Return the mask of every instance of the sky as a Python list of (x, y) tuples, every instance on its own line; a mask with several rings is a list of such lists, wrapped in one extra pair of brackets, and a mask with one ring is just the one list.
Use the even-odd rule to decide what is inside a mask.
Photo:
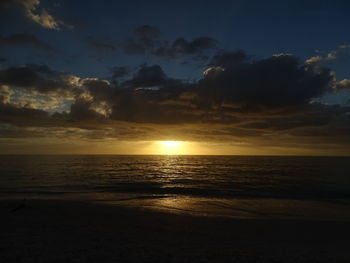
[(244, 0), (216, 1), (177, 0), (169, 1), (115, 1), (101, 0), (97, 1), (1, 0), (0, 5), (0, 154), (195, 154), (272, 155), (350, 155), (350, 37), (348, 33), (350, 2), (345, 0), (263, 1)]

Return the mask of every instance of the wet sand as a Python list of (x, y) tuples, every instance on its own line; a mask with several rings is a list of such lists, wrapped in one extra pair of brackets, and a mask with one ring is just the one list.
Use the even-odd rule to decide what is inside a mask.
[(0, 200), (1, 221), (0, 228), (0, 262), (271, 262), (350, 262), (350, 222), (340, 221), (301, 219), (240, 219), (220, 217), (198, 216), (116, 206), (103, 203), (95, 203), (79, 201), (49, 200), (27, 200), (24, 204), (17, 200)]

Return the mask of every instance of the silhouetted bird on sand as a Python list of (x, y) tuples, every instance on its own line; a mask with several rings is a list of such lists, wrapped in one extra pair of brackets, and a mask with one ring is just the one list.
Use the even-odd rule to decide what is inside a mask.
[(13, 209), (12, 208), (11, 212), (15, 212), (21, 209), (23, 209), (27, 207), (26, 203), (26, 199), (23, 199), (19, 205)]

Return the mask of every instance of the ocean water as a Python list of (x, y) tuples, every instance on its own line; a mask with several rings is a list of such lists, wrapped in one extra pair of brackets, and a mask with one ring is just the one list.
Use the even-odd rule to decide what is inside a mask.
[(194, 203), (204, 212), (209, 205), (202, 205), (216, 202), (216, 207), (231, 207), (235, 204), (242, 208), (241, 200), (245, 200), (245, 205), (249, 207), (261, 207), (261, 200), (269, 200), (270, 205), (277, 202), (279, 208), (284, 200), (289, 200), (288, 204), (282, 206), (293, 206), (292, 201), (322, 202), (315, 205), (322, 208), (331, 202), (345, 202), (346, 206), (339, 207), (350, 212), (349, 206), (350, 200), (350, 157), (295, 157), (225, 156), (152, 156), (86, 155), (63, 155), (57, 156), (45, 155), (2, 155), (0, 159), (0, 195), (4, 198), (67, 198), (72, 199), (77, 198), (92, 197), (99, 200), (153, 200), (142, 204), (192, 210), (196, 209)]
[(216, 197), (245, 197), (302, 198), (318, 199), (327, 198), (350, 198), (350, 158), (342, 157), (262, 157), (240, 156), (110, 156), (99, 155), (47, 156), (36, 155), (32, 156), (18, 155), (11, 155), (7, 156), (0, 156), (0, 193), (55, 194), (92, 192), (159, 194), (186, 195)]

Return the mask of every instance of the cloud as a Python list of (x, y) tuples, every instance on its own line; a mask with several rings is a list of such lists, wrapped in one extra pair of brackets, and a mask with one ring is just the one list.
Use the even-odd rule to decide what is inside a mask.
[(161, 35), (159, 29), (155, 27), (147, 25), (145, 25), (135, 29), (133, 33), (133, 37), (129, 38), (122, 46), (122, 49), (123, 47), (125, 53), (130, 54), (139, 54), (152, 53), (155, 48), (155, 47), (159, 45), (158, 37)]
[(51, 110), (61, 108), (61, 111), (69, 110), (69, 115), (55, 114), (61, 118), (75, 120), (100, 119), (104, 118), (110, 114), (110, 106), (105, 102), (114, 96), (111, 85), (109, 81), (96, 78), (83, 78), (55, 71), (44, 65), (31, 64), (27, 65), (7, 68), (0, 71), (1, 100), (6, 107), (19, 111), (22, 107), (26, 112), (29, 109)]
[(323, 57), (319, 56), (316, 56), (312, 57), (306, 60), (306, 63), (312, 64), (315, 63), (319, 63), (323, 61)]
[(32, 123), (33, 121), (34, 120), (45, 121), (48, 116), (47, 112), (43, 110), (35, 109), (24, 107), (15, 107), (14, 105), (7, 103), (0, 102), (0, 120), (9, 123), (13, 123), (19, 125), (23, 122), (27, 122), (26, 118), (27, 119), (29, 119)]
[(58, 72), (51, 69), (45, 65), (28, 64), (28, 65), (19, 66), (6, 68), (0, 70), (0, 84), (5, 85), (33, 90), (43, 94), (47, 94), (54, 93), (63, 95), (67, 95), (69, 93), (74, 93), (79, 91), (74, 84), (74, 79), (69, 75)]
[(111, 107), (110, 117), (115, 120), (156, 123), (228, 123), (236, 122), (240, 116), (278, 114), (289, 111), (294, 111), (308, 108), (313, 99), (333, 90), (334, 82), (334, 77), (328, 69), (302, 63), (293, 55), (283, 55), (273, 56), (269, 58), (255, 61), (250, 60), (242, 51), (227, 53), (221, 53), (214, 57), (204, 75), (198, 82), (188, 83), (168, 77), (159, 65), (148, 66), (144, 65), (137, 71), (131, 79), (120, 82), (117, 90), (109, 88), (108, 96), (104, 99)]
[(53, 17), (46, 9), (40, 8), (41, 0), (4, 0), (0, 2), (0, 7), (4, 9), (9, 9), (13, 8), (19, 10), (25, 17), (34, 22), (45, 28), (59, 30), (60, 26), (64, 24), (63, 22)]
[(108, 41), (99, 40), (95, 38), (91, 37), (87, 37), (86, 39), (85, 37), (85, 41), (88, 45), (90, 47), (98, 51), (107, 52), (114, 52), (117, 50), (117, 46), (115, 44), (111, 43)]
[(112, 83), (116, 86), (118, 86), (118, 82), (120, 79), (121, 78), (128, 76), (130, 74), (130, 70), (126, 67), (116, 66), (117, 67), (113, 67), (110, 69), (112, 74), (111, 79)]
[(159, 65), (155, 65), (151, 66), (143, 65), (132, 79), (123, 83), (124, 86), (135, 88), (149, 87), (156, 86), (160, 86), (167, 82), (167, 76)]
[(61, 22), (56, 19), (50, 14), (45, 10), (42, 10), (41, 13), (37, 14), (30, 12), (27, 13), (27, 17), (29, 18), (38, 24), (45, 28), (58, 30), (59, 28), (59, 24), (63, 24)]
[(306, 63), (312, 64), (315, 63), (321, 63), (334, 60), (345, 57), (345, 56), (349, 55), (350, 47), (350, 45), (341, 45), (336, 49), (331, 51), (323, 55), (318, 55), (310, 58), (306, 60)]
[[(83, 78), (65, 73), (58, 72), (43, 65), (27, 65), (7, 68), (0, 70), (0, 104), (0, 121), (14, 126), (33, 127), (55, 127), (55, 129), (84, 129), (88, 138), (121, 138), (150, 140), (169, 137), (186, 140), (223, 141), (233, 140), (248, 144), (265, 145), (307, 145), (320, 142), (333, 144), (350, 143), (350, 107), (337, 105), (327, 105), (315, 102), (315, 98), (348, 87), (348, 79), (336, 82), (335, 77), (330, 70), (319, 65), (303, 63), (295, 56), (290, 54), (281, 54), (258, 60), (253, 60), (242, 51), (232, 52), (219, 51), (211, 60), (201, 79), (191, 82), (170, 78), (159, 65), (142, 65), (133, 73), (124, 67), (112, 68), (110, 80), (98, 78)], [(52, 108), (61, 103), (62, 108), (54, 114)], [(47, 98), (52, 96), (63, 99), (58, 101), (49, 101)], [(25, 92), (24, 96), (19, 96), (18, 92)], [(45, 108), (45, 100), (48, 105), (53, 105)], [(38, 101), (33, 101), (36, 95)]]
[(71, 105), (69, 117), (75, 120), (91, 120), (96, 119), (96, 120), (105, 118), (104, 117), (104, 116), (93, 109), (92, 101), (82, 99), (78, 99)]
[[(111, 85), (109, 81), (97, 78), (86, 78), (80, 80), (80, 84), (79, 85), (89, 92), (89, 100), (97, 102), (101, 102), (106, 101), (113, 96), (114, 90)], [(81, 99), (81, 95), (85, 96), (85, 101), (87, 96), (86, 93), (82, 93), (80, 96)]]
[[(213, 57), (208, 69), (204, 71), (203, 79), (190, 83), (169, 77), (159, 65), (143, 65), (128, 79), (123, 78), (118, 81), (110, 81), (97, 78), (81, 78), (54, 71), (44, 65), (28, 65), (0, 70), (0, 84), (29, 90), (44, 94), (54, 94), (62, 97), (69, 96), (76, 101), (71, 105), (72, 118), (87, 119), (97, 117), (96, 113), (116, 121), (122, 121), (156, 123), (235, 123), (244, 116), (255, 116), (275, 114), (283, 115), (283, 112), (302, 110), (308, 108), (313, 99), (334, 90), (334, 77), (328, 69), (308, 64), (303, 64), (293, 55), (280, 55), (256, 61), (249, 59), (242, 50), (237, 52), (220, 53)], [(116, 68), (112, 75), (125, 77), (126, 68)]]
[(163, 57), (168, 58), (177, 58), (187, 56), (195, 56), (198, 58), (206, 57), (203, 52), (217, 49), (217, 42), (215, 39), (208, 37), (202, 37), (196, 38), (190, 41), (183, 38), (178, 38), (171, 42), (167, 41), (161, 39), (161, 34), (159, 29), (152, 26), (146, 25), (135, 29), (133, 37), (129, 38), (122, 46), (122, 47), (127, 54), (151, 54), (155, 56)]
[(203, 76), (212, 78), (213, 77), (217, 76), (219, 74), (223, 71), (225, 70), (225, 69), (219, 66), (213, 66), (208, 68), (203, 71)]
[(0, 85), (0, 103), (5, 104), (9, 103), (10, 101), (10, 97), (13, 92), (11, 90), (8, 86), (4, 85)]
[(208, 37), (201, 37), (193, 40), (189, 41), (183, 38), (179, 38), (171, 43), (164, 43), (156, 47), (152, 54), (162, 57), (175, 58), (188, 55), (198, 55), (205, 51), (217, 48), (217, 42), (215, 39)]
[(134, 30), (134, 34), (140, 39), (153, 39), (158, 38), (161, 34), (160, 30), (157, 28), (153, 26), (148, 25), (144, 25), (144, 26), (139, 27)]
[(211, 102), (219, 105), (224, 103), (235, 105), (242, 110), (253, 111), (259, 111), (272, 108), (281, 108), (290, 106), (303, 105), (308, 103), (313, 99), (331, 90), (333, 83), (334, 77), (329, 69), (319, 67), (300, 63), (297, 57), (290, 55), (285, 55), (273, 56), (269, 58), (255, 61), (247, 60), (245, 55), (240, 51), (237, 53), (223, 53), (213, 59), (211, 65), (225, 69), (213, 74), (208, 74), (200, 81), (198, 90), (202, 97), (209, 97)]
[(348, 79), (344, 79), (342, 80), (337, 82), (335, 87), (337, 91), (338, 90), (350, 90), (350, 80)]
[(2, 36), (0, 36), (0, 45), (31, 45), (36, 48), (44, 50), (54, 50), (54, 48), (44, 41), (43, 41), (39, 39), (35, 36), (31, 34), (27, 33), (18, 33), (16, 34), (10, 35), (6, 37)]
[(214, 66), (219, 66), (223, 68), (221, 69), (229, 68), (233, 68), (238, 65), (240, 65), (245, 61), (249, 59), (245, 52), (243, 50), (239, 50), (234, 52), (221, 51), (217, 52), (213, 57), (209, 65)]

